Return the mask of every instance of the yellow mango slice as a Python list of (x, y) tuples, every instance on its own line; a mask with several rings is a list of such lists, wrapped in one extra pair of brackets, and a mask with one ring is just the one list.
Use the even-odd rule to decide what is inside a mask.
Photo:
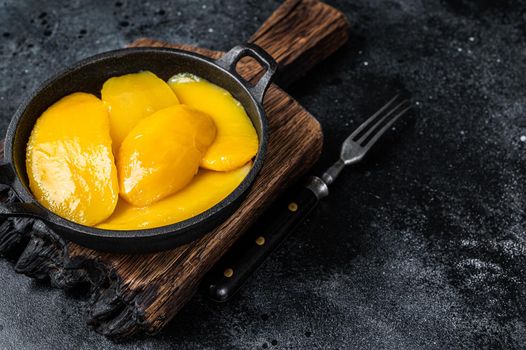
[(140, 121), (124, 140), (118, 153), (117, 162), (121, 197), (136, 206), (146, 206), (176, 192), (188, 184), (197, 173), (201, 159), (209, 146), (213, 142), (216, 135), (216, 128), (211, 118), (203, 112), (184, 105), (176, 105), (156, 112)]
[(116, 208), (118, 197), (118, 188), (117, 173), (112, 154), (108, 112), (101, 100), (91, 94), (83, 93), (74, 93), (63, 98), (48, 108), (38, 119), (31, 133), (26, 150), (26, 165), (30, 188), (36, 198), (44, 207), (65, 218), (80, 224), (94, 225), (108, 218)]
[(217, 135), (215, 141), (208, 149), (201, 162), (201, 167), (212, 170), (221, 171), (227, 171), (238, 168), (249, 161), (256, 155), (258, 147), (258, 137), (253, 125), (242, 105), (226, 90), (207, 81), (187, 73), (175, 75), (169, 80), (169, 84), (181, 103), (191, 106), (204, 112), (212, 117), (217, 128)]
[(242, 167), (228, 172), (218, 172), (201, 169), (190, 184), (178, 192), (149, 206), (143, 207), (135, 207), (120, 199), (116, 209), (110, 218), (96, 227), (112, 230), (130, 230), (152, 228), (168, 225), (179, 222), (197, 215), (212, 207), (228, 196), (242, 181), (247, 175), (253, 165), (249, 163)]
[(149, 71), (145, 71), (137, 73), (129, 74), (108, 79), (103, 85), (101, 93), (101, 97), (108, 108), (110, 116), (110, 127), (114, 154), (117, 155), (119, 147), (124, 139), (140, 120), (149, 115), (159, 110), (179, 103), (175, 94), (165, 82)]

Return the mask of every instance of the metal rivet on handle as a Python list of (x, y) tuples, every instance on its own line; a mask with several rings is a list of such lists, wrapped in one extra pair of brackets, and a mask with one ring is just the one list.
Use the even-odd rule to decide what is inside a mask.
[(265, 238), (262, 236), (260, 236), (256, 238), (255, 243), (260, 246), (264, 245), (265, 243)]
[(296, 212), (298, 209), (298, 205), (294, 202), (290, 202), (288, 206), (288, 210), (292, 212)]
[(228, 268), (226, 269), (225, 269), (223, 274), (224, 274), (225, 277), (229, 278), (233, 276), (234, 272), (232, 268)]

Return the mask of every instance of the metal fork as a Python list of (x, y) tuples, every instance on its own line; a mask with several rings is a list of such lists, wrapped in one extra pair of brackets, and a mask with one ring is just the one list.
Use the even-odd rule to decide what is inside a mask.
[(409, 100), (400, 98), (400, 95), (396, 95), (364, 122), (349, 136), (346, 139), (341, 146), (340, 159), (324, 172), (321, 179), (327, 186), (333, 183), (345, 166), (360, 162), (371, 148), (388, 129), (404, 114), (411, 108), (411, 104)]
[(342, 144), (339, 160), (335, 163), (320, 177), (314, 176), (310, 177), (306, 186), (299, 190), (286, 194), (247, 231), (244, 235), (225, 255), (209, 273), (205, 279), (205, 285), (211, 298), (216, 301), (224, 301), (229, 299), (249, 277), (252, 273), (292, 230), (301, 222), (320, 200), (329, 194), (328, 186), (333, 183), (345, 166), (360, 162), (371, 148), (385, 132), (389, 130), (396, 120), (408, 111), (411, 107), (409, 100), (400, 98), (398, 94), (382, 107), (354, 131)]

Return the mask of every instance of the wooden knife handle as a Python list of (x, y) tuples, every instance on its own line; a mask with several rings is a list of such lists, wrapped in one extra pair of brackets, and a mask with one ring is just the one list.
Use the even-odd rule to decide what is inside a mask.
[[(348, 41), (349, 23), (343, 13), (324, 3), (314, 0), (287, 0), (269, 17), (249, 41), (261, 47), (279, 63), (279, 70), (277, 76), (278, 83), (283, 86), (293, 82), (302, 76), (315, 65), (326, 58)], [(240, 68), (241, 75), (258, 76), (263, 72), (256, 62), (247, 62), (246, 66)]]
[(207, 290), (210, 297), (215, 301), (222, 302), (227, 300), (234, 295), (250, 276), (264, 261), (269, 254), (276, 249), (279, 245), (305, 218), (318, 203), (317, 196), (309, 189), (304, 187), (294, 192), (289, 192), (282, 196), (234, 245), (222, 258), (207, 275), (204, 281), (204, 286)]

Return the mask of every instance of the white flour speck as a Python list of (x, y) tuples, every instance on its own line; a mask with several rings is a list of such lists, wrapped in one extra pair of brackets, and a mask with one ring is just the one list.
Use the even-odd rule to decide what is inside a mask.
[(526, 135), (521, 135), (520, 138), (521, 143), (522, 142), (526, 142)]

